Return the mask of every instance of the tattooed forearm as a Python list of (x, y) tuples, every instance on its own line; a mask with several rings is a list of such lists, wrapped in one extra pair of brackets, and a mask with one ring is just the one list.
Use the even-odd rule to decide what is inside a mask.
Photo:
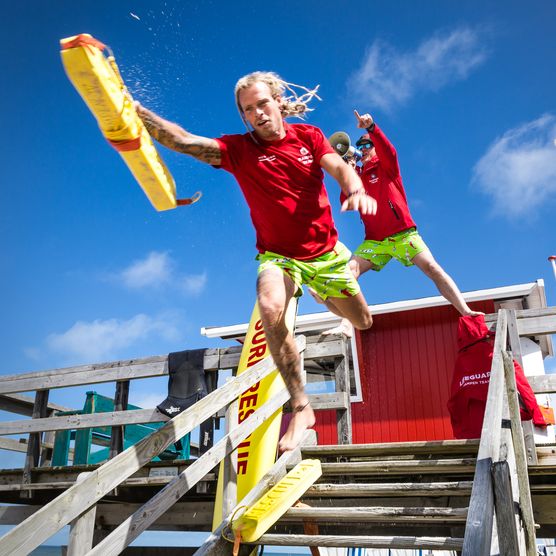
[(163, 145), (171, 149), (194, 157), (201, 161), (216, 165), (220, 165), (221, 157), (220, 150), (215, 140), (194, 135), (184, 129), (178, 125), (168, 121), (139, 105), (136, 108), (138, 114), (142, 120), (150, 135)]

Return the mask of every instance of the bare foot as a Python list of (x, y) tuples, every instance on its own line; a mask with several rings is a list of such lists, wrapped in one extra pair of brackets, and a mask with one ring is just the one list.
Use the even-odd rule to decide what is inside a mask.
[(289, 423), (287, 431), (280, 440), (279, 445), (279, 453), (281, 454), (287, 451), (294, 450), (299, 444), (305, 431), (315, 425), (315, 416), (311, 406), (308, 402), (304, 405), (293, 408), (292, 417)]
[(351, 338), (353, 334), (353, 327), (349, 320), (346, 319), (342, 319), (340, 325), (324, 331), (320, 334), (324, 336), (339, 334), (344, 334), (346, 337)]

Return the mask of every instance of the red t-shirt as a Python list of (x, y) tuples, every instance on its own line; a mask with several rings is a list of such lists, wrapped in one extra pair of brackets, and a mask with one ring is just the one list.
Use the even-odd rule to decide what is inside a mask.
[(217, 139), (221, 152), (221, 167), (234, 175), (242, 190), (249, 207), (257, 238), (257, 248), (259, 252), (271, 251), (287, 257), (302, 260), (312, 259), (331, 251), (337, 242), (338, 235), (333, 221), (330, 203), (323, 181), (324, 175), (319, 163), (323, 155), (334, 151), (320, 129), (306, 124), (285, 124), (286, 136), (280, 140), (270, 142), (257, 138), (260, 144), (256, 144), (248, 133), (241, 135), (225, 135)]
[[(409, 209), (398, 163), (396, 150), (379, 127), (376, 124), (374, 130), (370, 135), (376, 150), (376, 156), (366, 163), (363, 168), (358, 170), (367, 194), (375, 198), (377, 202), (377, 215), (360, 215), (365, 228), (365, 240), (381, 241), (394, 234), (416, 226)], [(341, 202), (345, 201), (345, 196), (341, 194)]]

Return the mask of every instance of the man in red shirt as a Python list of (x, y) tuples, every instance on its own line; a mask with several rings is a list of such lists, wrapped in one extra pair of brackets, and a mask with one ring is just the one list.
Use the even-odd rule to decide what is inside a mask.
[(166, 121), (138, 104), (136, 108), (151, 135), (165, 146), (232, 173), (236, 178), (248, 204), (256, 232), (259, 266), (257, 294), (261, 317), (270, 351), (283, 377), (291, 397), (292, 418), (279, 446), (281, 452), (294, 449), (298, 444), (304, 431), (314, 425), (315, 417), (302, 383), (300, 360), (294, 339), (284, 323), (285, 310), (292, 296), (300, 294), (302, 284), (308, 284), (324, 299), (333, 299), (335, 309), (358, 329), (368, 329), (373, 323), (367, 304), (349, 267), (350, 252), (339, 242), (323, 180), (323, 168), (337, 180), (345, 197), (341, 210), (357, 210), (364, 215), (376, 213), (376, 202), (365, 191), (358, 175), (333, 150), (320, 129), (306, 124), (288, 124), (283, 119), (288, 116), (302, 116), (308, 110), (307, 103), (317, 91), (309, 91), (301, 96), (285, 96), (286, 89), (293, 93), (292, 86), (272, 72), (255, 72), (240, 79), (235, 88), (236, 104), (249, 133), (241, 135), (227, 135), (214, 139), (193, 135), (176, 124)]
[[(396, 150), (379, 127), (375, 123), (370, 114), (361, 115), (355, 110), (358, 128), (365, 129), (366, 133), (355, 144), (362, 152), (361, 167), (356, 167), (367, 193), (377, 200), (377, 215), (360, 213), (365, 230), (365, 240), (354, 252), (350, 266), (356, 278), (369, 270), (380, 271), (393, 257), (406, 266), (415, 265), (433, 281), (441, 294), (459, 311), (462, 316), (483, 314), (469, 308), (456, 284), (438, 263), (417, 231), (416, 225), (410, 213), (400, 172)], [(328, 334), (339, 332), (351, 335), (351, 325), (344, 318), (340, 326), (327, 331)], [(335, 304), (327, 300), (326, 305), (334, 313), (342, 316), (336, 309)], [(350, 158), (350, 166), (355, 167), (355, 158)], [(345, 196), (342, 192), (341, 201), (345, 201)]]

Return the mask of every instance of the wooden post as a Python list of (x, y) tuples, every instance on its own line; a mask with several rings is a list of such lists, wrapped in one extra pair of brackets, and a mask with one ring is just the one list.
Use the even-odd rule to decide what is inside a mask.
[[(523, 359), (519, 334), (517, 319), (515, 310), (508, 310), (508, 322), (509, 344), (513, 357), (525, 371), (523, 363)], [(538, 462), (534, 437), (534, 430), (532, 421), (528, 421), (522, 424), (524, 431), (524, 436), (527, 455), (527, 461), (529, 465), (537, 465)]]
[(499, 460), (502, 417), (503, 412), (504, 372), (502, 356), (502, 350), (506, 348), (507, 340), (507, 311), (502, 309), (498, 313), (494, 351), (484, 419), (467, 519), (462, 554), (464, 556), (488, 556), (490, 552), (493, 523), (494, 503), (491, 469), (492, 462)]
[(348, 339), (342, 334), (341, 349), (341, 356), (336, 360), (337, 362), (335, 369), (335, 386), (336, 392), (347, 392), (348, 400), (348, 407), (345, 409), (339, 409), (336, 411), (337, 421), (337, 428), (338, 444), (352, 444), (352, 428), (350, 394), (350, 385), (349, 362), (347, 345)]
[[(83, 556), (89, 552), (93, 546), (93, 539), (95, 527), (96, 503), (77, 518), (70, 523), (70, 529), (67, 553), (67, 556)], [(90, 473), (80, 473), (77, 478), (76, 483), (81, 483)]]
[[(28, 484), (32, 482), (31, 472), (32, 468), (38, 466), (41, 449), (41, 441), (42, 433), (38, 432), (29, 435), (29, 438), (22, 480), (22, 484)], [(32, 415), (32, 418), (42, 418), (46, 416), (48, 411), (48, 404), (49, 390), (39, 390), (36, 392)], [(32, 491), (21, 491), (21, 498), (32, 498)]]
[[(109, 459), (111, 459), (124, 450), (124, 442), (125, 426), (111, 426), (111, 434), (109, 455)], [(114, 411), (126, 411), (128, 406), (129, 388), (130, 384), (129, 380), (124, 381), (118, 381), (116, 384), (116, 389), (114, 401)]]
[(519, 405), (517, 397), (517, 389), (515, 377), (515, 371), (511, 354), (504, 350), (503, 355), (504, 367), (508, 397), (508, 403), (510, 411), (511, 424), (513, 444), (515, 453), (520, 499), (520, 505), (525, 528), (527, 556), (535, 556), (537, 553), (535, 528), (528, 474), (527, 461), (525, 446), (521, 424)]
[(509, 467), (506, 461), (493, 462), (492, 470), (492, 474), (494, 486), (494, 493), (498, 534), (498, 538), (500, 547), (500, 553), (509, 556), (519, 556), (519, 542), (515, 518), (515, 511), (511, 483)]
[[(237, 450), (235, 450), (225, 457), (222, 467), (223, 475), (222, 519), (226, 518), (237, 504)], [(233, 430), (237, 427), (238, 421), (238, 401), (236, 400), (228, 405), (225, 418), (226, 426), (225, 434), (230, 435)]]

